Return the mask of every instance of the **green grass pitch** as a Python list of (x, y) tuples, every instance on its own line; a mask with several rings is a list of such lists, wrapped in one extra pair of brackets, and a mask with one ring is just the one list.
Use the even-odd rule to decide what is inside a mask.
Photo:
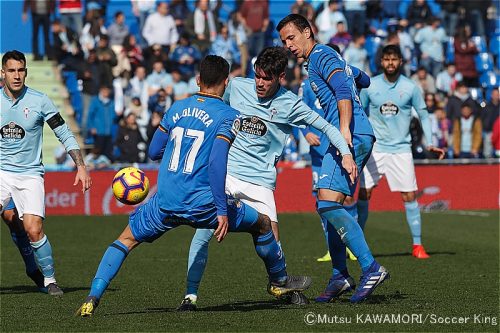
[[(275, 331), (298, 332), (321, 331), (499, 331), (499, 211), (487, 211), (470, 214), (451, 212), (423, 214), (423, 238), (431, 259), (418, 261), (410, 256), (411, 244), (409, 232), (403, 213), (371, 213), (367, 226), (367, 239), (376, 258), (389, 269), (392, 278), (377, 289), (368, 302), (357, 305), (349, 304), (347, 295), (334, 303), (300, 306), (284, 305), (266, 293), (267, 281), (264, 266), (255, 253), (249, 234), (229, 234), (222, 243), (212, 242), (207, 270), (199, 294), (199, 311), (194, 313), (179, 313), (175, 311), (184, 294), (187, 258), (190, 240), (194, 230), (188, 227), (180, 227), (168, 233), (152, 244), (144, 244), (131, 253), (103, 298), (93, 318), (75, 318), (74, 313), (85, 298), (99, 261), (106, 248), (119, 234), (127, 222), (126, 216), (106, 217), (87, 217), (75, 216), (47, 218), (45, 228), (54, 249), (57, 277), (66, 294), (59, 299), (38, 293), (24, 273), (24, 267), (5, 225), (1, 226), (1, 270), (0, 331), (206, 331)], [(325, 253), (325, 245), (318, 217), (314, 214), (282, 214), (280, 218), (281, 236), (289, 273), (311, 275), (314, 283), (305, 294), (311, 299), (323, 291), (330, 274), (330, 263), (317, 263), (315, 259)], [(350, 262), (350, 273), (358, 280), (359, 274), (358, 263)], [(305, 318), (314, 323), (306, 325)]]

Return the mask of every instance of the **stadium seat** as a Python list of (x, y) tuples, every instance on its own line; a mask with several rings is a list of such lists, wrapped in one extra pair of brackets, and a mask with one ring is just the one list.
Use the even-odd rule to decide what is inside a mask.
[(488, 53), (484, 52), (475, 56), (476, 67), (477, 71), (481, 73), (493, 70), (493, 61), (492, 56)]
[(381, 37), (373, 36), (368, 36), (366, 39), (365, 48), (367, 52), (369, 58), (374, 57), (375, 57), (378, 48), (382, 42), (382, 38)]
[(490, 44), (489, 49), (490, 53), (494, 55), (495, 56), (499, 56), (500, 52), (500, 35), (496, 35), (490, 39)]
[(446, 44), (446, 62), (450, 63), (454, 63), (455, 59), (454, 39), (454, 37), (450, 37), (449, 36), (448, 41)]
[(487, 48), (485, 39), (481, 36), (474, 36), (470, 38), (472, 39), (472, 40), (476, 46), (480, 54), (488, 51)]
[(470, 88), (469, 87), (469, 92), (472, 99), (476, 101), (478, 103), (480, 103), (484, 101), (483, 92), (482, 88), (474, 87)]
[(482, 74), (479, 79), (480, 83), (483, 88), (492, 88), (498, 86), (499, 86), (498, 77), (493, 71), (489, 71)]

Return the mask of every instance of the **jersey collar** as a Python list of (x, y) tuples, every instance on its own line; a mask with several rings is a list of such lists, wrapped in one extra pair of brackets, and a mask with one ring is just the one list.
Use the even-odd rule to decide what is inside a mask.
[(305, 59), (305, 61), (308, 61), (309, 57), (311, 53), (314, 49), (315, 47), (319, 45), (318, 43), (314, 43), (314, 44), (311, 48), (306, 54)]
[(206, 97), (220, 99), (218, 100), (222, 100), (222, 98), (220, 96), (213, 94), (203, 92), (199, 91), (201, 92), (198, 92), (195, 94), (200, 95)]
[[(21, 93), (14, 103), (12, 104), (15, 104), (19, 102), (24, 96), (28, 88), (25, 84)], [(5, 98), (12, 103), (12, 98), (8, 96), (5, 92), (5, 87), (4, 87), (0, 90), (2, 90), (2, 93)]]

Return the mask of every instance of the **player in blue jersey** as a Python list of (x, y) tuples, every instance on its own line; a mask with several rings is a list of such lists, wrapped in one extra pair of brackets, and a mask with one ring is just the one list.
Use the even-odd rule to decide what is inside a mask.
[(160, 169), (158, 177), (158, 192), (145, 204), (136, 209), (130, 216), (128, 225), (119, 237), (105, 252), (92, 283), (89, 295), (79, 311), (80, 316), (88, 316), (92, 315), (108, 285), (117, 273), (128, 253), (142, 242), (152, 242), (166, 232), (180, 225), (188, 225), (195, 228), (214, 229), (217, 240), (221, 242), (228, 232), (242, 231), (252, 234), (256, 251), (265, 264), (269, 279), (268, 292), (276, 296), (307, 289), (312, 281), (309, 277), (287, 275), (284, 255), (274, 238), (269, 217), (260, 213), (235, 198), (228, 196), (224, 193), (228, 153), (231, 145), (242, 125), (242, 121), (238, 116), (238, 112), (224, 103), (221, 98), (228, 82), (229, 64), (219, 56), (209, 55), (201, 62), (199, 80), (200, 92), (186, 99), (175, 102), (164, 116), (158, 129), (154, 135), (149, 150), (150, 157), (154, 160), (161, 159)]
[[(315, 42), (313, 31), (307, 19), (297, 14), (290, 14), (279, 22), (277, 28), (284, 46), (297, 57), (305, 59), (311, 87), (318, 98), (325, 113), (325, 119), (338, 128), (351, 148), (359, 170), (362, 170), (371, 152), (375, 139), (373, 131), (360, 103), (351, 69), (337, 52), (329, 47)], [(353, 196), (358, 181), (351, 182), (349, 177), (343, 172), (335, 149), (329, 148), (323, 159), (318, 185), (317, 209), (322, 219), (327, 220), (329, 247), (333, 269), (332, 276), (323, 294), (315, 299), (319, 302), (328, 302), (346, 292), (354, 289), (354, 281), (347, 271), (345, 251), (346, 245), (358, 259), (362, 272), (359, 285), (350, 300), (355, 303), (365, 300), (389, 275), (388, 271), (374, 259), (364, 237), (363, 232), (356, 220), (343, 206), (345, 198)]]
[(442, 149), (431, 146), (431, 124), (424, 99), (417, 85), (411, 80), (401, 74), (403, 59), (399, 46), (389, 45), (383, 48), (381, 62), (383, 73), (373, 78), (371, 86), (367, 89), (363, 89), (360, 96), (362, 103), (367, 111), (377, 139), (373, 151), (361, 176), (358, 200), (359, 223), (363, 229), (368, 217), (368, 204), (373, 189), (378, 183), (382, 176), (386, 176), (391, 191), (401, 193), (405, 208), (407, 221), (413, 238), (413, 256), (420, 259), (429, 258), (421, 242), (421, 216), (416, 197), (417, 184), (416, 180), (411, 147), (410, 122), (412, 117), (412, 108), (416, 110), (421, 122), (426, 141), (428, 145), (427, 150), (437, 154), (440, 159), (444, 158), (444, 153)]
[(15, 204), (19, 217), (23, 222), (24, 228), (28, 236), (36, 261), (44, 276), (44, 285), (50, 295), (58, 296), (64, 293), (56, 283), (51, 244), (43, 230), (43, 220), (45, 216), (44, 202), (45, 196), (43, 175), (44, 171), (42, 160), (42, 140), (43, 126), (46, 122), (66, 149), (78, 168), (74, 183), (82, 182), (82, 193), (91, 187), (91, 180), (86, 170), (79, 147), (72, 133), (54, 105), (46, 95), (30, 88), (25, 85), (25, 80), (28, 72), (26, 66), (26, 59), (23, 53), (13, 50), (5, 53), (2, 58), (2, 67), (1, 74), (5, 84), (1, 93), (0, 142), (0, 155), (2, 159), (0, 166), (0, 212), (4, 209), (11, 199)]
[[(295, 126), (310, 126), (322, 133), (341, 152), (343, 166), (348, 173), (356, 174), (356, 167), (346, 143), (337, 129), (304, 104), (296, 95), (281, 86), (280, 82), (284, 77), (288, 62), (287, 53), (282, 47), (270, 47), (263, 50), (258, 56), (254, 65), (255, 79), (236, 78), (232, 79), (224, 95), (224, 101), (241, 113), (241, 129), (230, 150), (228, 160), (228, 174), (226, 180), (226, 192), (259, 211), (269, 216), (275, 237), (279, 244), (278, 222), (274, 194), (277, 172), (275, 166), (283, 151), (287, 139)], [(208, 244), (213, 234), (212, 230), (198, 230), (192, 240), (189, 254), (186, 295), (179, 308), (180, 311), (195, 311), (199, 285), (205, 268), (208, 256)], [(290, 301), (303, 303), (303, 295), (293, 294)]]

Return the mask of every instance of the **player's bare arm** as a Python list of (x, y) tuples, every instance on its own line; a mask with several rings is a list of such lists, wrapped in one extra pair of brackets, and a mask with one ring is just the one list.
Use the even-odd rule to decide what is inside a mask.
[(340, 130), (349, 147), (353, 147), (351, 134), (350, 129), (350, 125), (352, 117), (352, 102), (349, 100), (338, 100), (339, 117), (340, 125)]
[(75, 177), (74, 186), (78, 184), (78, 182), (82, 182), (82, 192), (86, 191), (91, 188), (92, 183), (91, 178), (86, 169), (80, 149), (72, 149), (68, 153), (74, 162), (77, 167), (77, 173)]

